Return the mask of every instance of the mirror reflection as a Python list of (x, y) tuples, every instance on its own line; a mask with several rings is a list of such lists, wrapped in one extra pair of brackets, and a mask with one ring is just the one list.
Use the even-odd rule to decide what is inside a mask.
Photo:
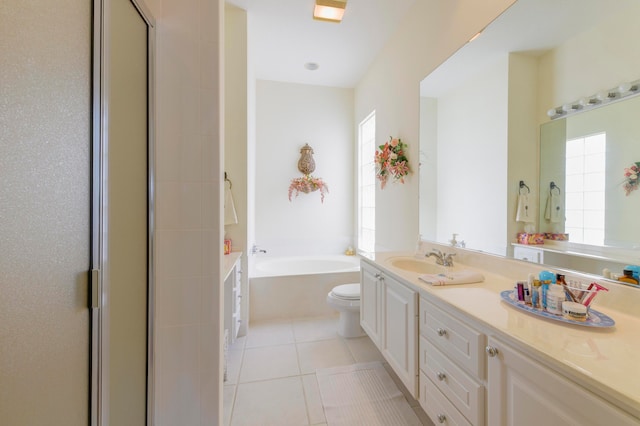
[(626, 193), (624, 171), (640, 160), (640, 108), (640, 97), (635, 97), (543, 124), (541, 129), (540, 152), (540, 188), (544, 191), (539, 213), (539, 230), (544, 233), (567, 233), (570, 242), (635, 249), (640, 248), (640, 228), (637, 224), (640, 199), (635, 192)]
[[(549, 109), (640, 78), (640, 57), (628, 53), (640, 35), (640, 28), (633, 20), (640, 12), (640, 1), (624, 0), (614, 3), (595, 0), (519, 0), (488, 27), (477, 40), (467, 44), (421, 82), (420, 153), (420, 232), (425, 239), (446, 243), (455, 242), (472, 249), (598, 274), (607, 269), (620, 273), (627, 264), (640, 264), (640, 237), (632, 224), (633, 212), (639, 211), (640, 191), (626, 195), (623, 188), (624, 170), (640, 159), (640, 129), (631, 117), (639, 98), (627, 99), (563, 119), (550, 120), (546, 113)], [(525, 231), (548, 236), (541, 245), (517, 245), (516, 235)], [(517, 212), (519, 197), (525, 191), (529, 219), (524, 220)], [(589, 114), (607, 117), (607, 124), (598, 124)], [(616, 148), (618, 139), (627, 141), (627, 148)], [(619, 137), (622, 128), (635, 132)], [(583, 172), (586, 162), (590, 168), (588, 173)], [(521, 181), (529, 188), (522, 192)]]

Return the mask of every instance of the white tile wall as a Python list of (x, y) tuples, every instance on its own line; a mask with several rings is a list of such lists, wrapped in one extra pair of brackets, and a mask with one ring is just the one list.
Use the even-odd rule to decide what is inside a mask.
[(219, 64), (218, 20), (224, 4), (219, 0), (154, 0), (157, 24), (156, 81), (156, 116), (157, 126), (156, 149), (156, 306), (156, 390), (155, 419), (157, 425), (210, 425), (220, 423), (222, 383), (219, 373), (220, 349), (218, 344), (221, 308), (217, 302), (219, 285), (220, 263), (213, 259), (221, 259), (220, 185), (222, 149), (220, 145), (218, 80), (216, 75)]

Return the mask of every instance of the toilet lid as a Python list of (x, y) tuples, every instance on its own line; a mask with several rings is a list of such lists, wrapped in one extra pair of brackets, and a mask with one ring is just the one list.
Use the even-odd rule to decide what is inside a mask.
[(353, 300), (360, 299), (360, 283), (353, 283), (351, 284), (346, 284), (337, 286), (332, 290), (332, 294), (339, 298)]

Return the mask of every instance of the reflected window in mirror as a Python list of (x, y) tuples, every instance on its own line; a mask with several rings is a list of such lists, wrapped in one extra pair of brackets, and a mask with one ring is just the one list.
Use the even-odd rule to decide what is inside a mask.
[[(595, 245), (604, 245), (605, 213), (605, 195), (606, 139), (606, 133), (600, 133), (571, 139), (566, 142), (566, 166), (565, 170), (566, 182), (565, 194), (566, 198), (566, 210), (565, 231), (573, 242)], [(551, 187), (550, 192), (554, 192), (559, 195), (560, 189)]]

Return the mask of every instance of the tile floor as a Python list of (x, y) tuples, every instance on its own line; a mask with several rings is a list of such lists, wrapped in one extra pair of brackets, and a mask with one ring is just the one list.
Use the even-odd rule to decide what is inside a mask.
[[(336, 334), (337, 316), (328, 317), (270, 321), (251, 324), (248, 335), (240, 338), (228, 349), (227, 373), (228, 379), (224, 387), (224, 411), (225, 425), (237, 426), (244, 425), (251, 426), (326, 425), (325, 418), (315, 374), (316, 369), (347, 365), (361, 362), (384, 361), (382, 355), (367, 336), (349, 339), (342, 338)], [(410, 405), (425, 425), (433, 425), (416, 401), (411, 397), (386, 363), (387, 369), (405, 395)]]

